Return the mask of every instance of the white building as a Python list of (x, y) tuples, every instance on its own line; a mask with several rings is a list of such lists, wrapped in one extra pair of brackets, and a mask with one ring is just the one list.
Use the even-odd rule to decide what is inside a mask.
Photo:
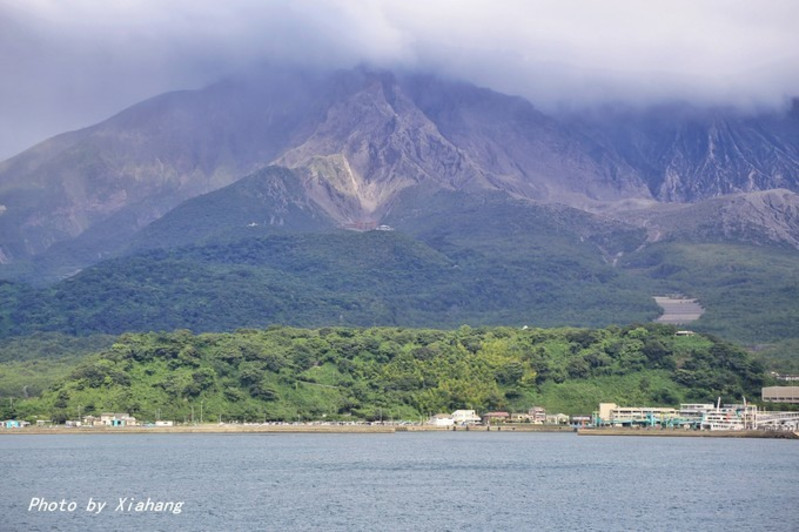
[(428, 424), (439, 427), (452, 427), (455, 423), (454, 419), (448, 414), (437, 414), (428, 419)]
[(622, 407), (614, 403), (600, 403), (598, 415), (601, 422), (606, 424), (617, 425), (648, 424), (660, 424), (676, 417), (677, 417), (677, 410), (673, 408), (643, 407), (636, 406), (632, 407)]
[[(127, 413), (119, 413), (107, 412), (105, 413), (101, 413), (100, 418), (100, 424), (102, 425), (114, 427), (133, 426), (137, 425), (136, 418)], [(95, 424), (97, 424), (95, 420)]]
[(481, 422), (481, 417), (476, 414), (475, 410), (457, 410), (451, 414), (451, 416), (455, 424), (463, 425), (466, 424), (473, 424)]

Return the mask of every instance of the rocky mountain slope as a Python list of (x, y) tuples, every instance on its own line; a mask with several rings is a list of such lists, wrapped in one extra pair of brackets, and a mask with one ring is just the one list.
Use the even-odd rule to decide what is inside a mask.
[[(126, 248), (136, 233), (185, 201), (230, 184), (272, 163), (292, 169), (298, 177), (288, 202), (334, 224), (378, 223), (390, 215), (401, 218), (414, 210), (410, 197), (431, 197), (435, 192), (498, 193), (529, 203), (559, 203), (650, 229), (650, 235), (680, 234), (686, 218), (668, 205), (690, 202), (691, 217), (712, 220), (713, 231), (750, 241), (766, 236), (766, 240), (796, 245), (796, 194), (799, 189), (799, 112), (745, 116), (731, 110), (655, 109), (645, 111), (609, 110), (577, 116), (547, 116), (523, 99), (464, 84), (421, 75), (396, 75), (360, 69), (313, 75), (293, 71), (269, 70), (244, 79), (229, 80), (201, 90), (166, 94), (138, 104), (100, 124), (53, 138), (0, 164), (0, 259), (7, 277), (28, 260), (70, 263), (70, 271)], [(288, 200), (284, 189), (267, 191), (271, 207)], [(760, 197), (757, 193), (779, 188), (786, 191)], [(736, 196), (724, 199), (730, 193), (756, 193), (751, 198)], [(637, 206), (656, 205), (642, 211)]]
[(694, 203), (660, 203), (648, 202), (645, 206), (635, 205), (615, 208), (615, 213), (605, 212), (607, 216), (615, 216), (635, 226), (646, 228), (649, 242), (665, 240), (679, 240), (693, 242), (712, 242), (731, 241), (759, 245), (776, 245), (799, 249), (799, 195), (783, 188), (749, 193), (732, 194)]
[(641, 111), (613, 108), (584, 113), (567, 119), (570, 124), (589, 135), (609, 151), (616, 154), (633, 168), (646, 183), (653, 197), (664, 202), (694, 202), (722, 195), (782, 188), (797, 191), (799, 160), (799, 99), (795, 99), (787, 112), (745, 112), (732, 109), (706, 109), (683, 104), (664, 105)]

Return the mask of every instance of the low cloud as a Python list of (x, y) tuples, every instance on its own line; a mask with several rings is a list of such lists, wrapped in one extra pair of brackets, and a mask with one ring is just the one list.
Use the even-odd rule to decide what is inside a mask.
[(387, 68), (424, 69), (528, 98), (541, 108), (620, 101), (642, 104), (679, 98), (705, 104), (729, 104), (743, 106), (780, 106), (799, 93), (799, 41), (795, 26), (799, 16), (799, 5), (793, 0), (736, 1), (730, 0), (662, 0), (546, 1), (498, 0), (494, 1), (332, 0), (217, 1), (195, 0), (112, 2), (97, 0), (6, 0), (0, 3), (0, 58), (3, 74), (0, 84), (0, 158), (9, 156), (48, 136), (94, 123), (137, 101), (168, 90), (199, 87), (263, 61), (314, 67), (346, 68), (361, 63)]

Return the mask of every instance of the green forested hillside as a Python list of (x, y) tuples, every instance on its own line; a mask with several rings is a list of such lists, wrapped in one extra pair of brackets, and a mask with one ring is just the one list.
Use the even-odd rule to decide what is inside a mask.
[(570, 414), (590, 413), (601, 400), (627, 404), (677, 404), (682, 401), (739, 400), (741, 395), (756, 397), (763, 382), (763, 369), (738, 347), (704, 335), (677, 336), (672, 326), (647, 325), (598, 329), (537, 329), (460, 327), (456, 330), (385, 328), (354, 329), (348, 328), (297, 329), (285, 327), (194, 335), (188, 331), (121, 335), (111, 347), (91, 356), (39, 398), (15, 402), (15, 415), (61, 420), (103, 411), (128, 411), (141, 420), (168, 419), (223, 420), (372, 419), (418, 419), (432, 413), (457, 409), (525, 411), (535, 404)]
[[(680, 242), (668, 239), (646, 244), (644, 231), (566, 207), (516, 201), (503, 194), (409, 193), (398, 200), (407, 204), (385, 218), (397, 231), (351, 232), (333, 229), (312, 233), (324, 224), (319, 213), (303, 205), (287, 172), (270, 168), (221, 191), (190, 201), (140, 234), (138, 253), (106, 260), (50, 286), (38, 288), (0, 280), (0, 339), (50, 331), (77, 336), (184, 329), (197, 333), (231, 331), (242, 327), (261, 328), (276, 324), (301, 327), (382, 326), (453, 328), (466, 324), (471, 326), (594, 327), (651, 321), (660, 314), (652, 296), (678, 293), (700, 300), (706, 314), (686, 327), (754, 347), (772, 370), (789, 373), (796, 367), (795, 343), (799, 336), (799, 253), (791, 249), (726, 242)], [(278, 211), (308, 233), (271, 226), (266, 220)], [(183, 247), (155, 249), (159, 242)]]
[(377, 325), (450, 328), (462, 325), (597, 326), (651, 321), (660, 313), (651, 296), (678, 292), (699, 299), (706, 313), (689, 327), (753, 346), (799, 338), (799, 257), (791, 250), (730, 244), (703, 244), (659, 243), (622, 255), (615, 265), (604, 261), (591, 243), (521, 230), (495, 241), (487, 234), (470, 241), (461, 233), (428, 232), (418, 238), (399, 232), (386, 232), (267, 235), (168, 250), (155, 250), (103, 262), (54, 285), (38, 289), (17, 283), (0, 283), (0, 337), (22, 336), (41, 331), (55, 331), (77, 336), (185, 328), (197, 332), (227, 331), (242, 327), (265, 327), (274, 323), (304, 327)]
[(749, 345), (767, 344), (780, 340), (799, 339), (799, 253), (795, 250), (737, 244), (664, 242), (655, 244), (622, 259), (621, 267), (627, 273), (645, 278), (661, 293), (682, 293), (697, 297), (707, 312), (696, 322), (689, 325), (693, 329), (714, 334)]
[[(58, 379), (67, 376), (74, 367), (87, 356), (111, 346), (116, 337), (108, 335), (96, 335), (84, 337), (77, 337), (56, 333), (36, 333), (29, 336), (0, 339), (0, 398), (6, 398), (10, 404), (14, 398), (35, 397), (48, 388)], [(0, 408), (4, 399), (0, 399)]]
[(657, 315), (657, 308), (647, 291), (639, 289), (595, 255), (552, 255), (529, 248), (514, 262), (483, 251), (466, 248), (445, 253), (399, 232), (340, 233), (263, 236), (182, 248), (171, 251), (156, 250), (124, 258), (105, 261), (51, 287), (38, 290), (12, 284), (0, 286), (3, 314), (0, 321), (2, 335), (23, 335), (43, 329), (77, 335), (186, 328), (197, 332), (231, 330), (241, 327), (262, 327), (277, 323), (299, 326), (355, 325), (362, 326), (383, 325), (448, 327), (470, 324), (551, 326), (564, 325), (593, 326), (649, 320)]
[(217, 191), (188, 200), (140, 231), (125, 248), (128, 252), (149, 249), (166, 249), (228, 238), (241, 239), (243, 235), (256, 236), (275, 233), (287, 233), (324, 232), (335, 228), (336, 224), (322, 209), (309, 200), (298, 178), (291, 170), (269, 165)]

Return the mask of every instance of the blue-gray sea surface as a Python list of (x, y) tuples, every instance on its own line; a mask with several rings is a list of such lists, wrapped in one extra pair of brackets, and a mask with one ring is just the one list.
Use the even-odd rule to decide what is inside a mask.
[(564, 434), (489, 432), (378, 434), (193, 434), (23, 435), (0, 437), (0, 461), (3, 477), (0, 487), (0, 531), (162, 530), (414, 530), (707, 530), (799, 530), (799, 442), (784, 440), (626, 437), (593, 437)]

